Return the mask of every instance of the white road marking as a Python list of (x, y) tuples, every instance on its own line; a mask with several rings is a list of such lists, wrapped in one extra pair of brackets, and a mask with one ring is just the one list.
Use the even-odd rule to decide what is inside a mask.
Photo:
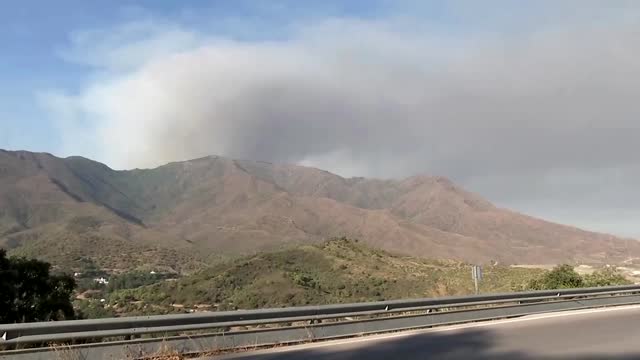
[(445, 326), (434, 328), (410, 330), (390, 334), (370, 335), (366, 335), (362, 337), (339, 340), (330, 340), (313, 343), (287, 346), (240, 353), (237, 353), (201, 358), (201, 360), (208, 359), (223, 360), (239, 358), (245, 357), (249, 355), (272, 354), (307, 349), (312, 349), (350, 344), (354, 344), (371, 341), (382, 341), (390, 339), (400, 338), (419, 334), (441, 332), (446, 332), (480, 327), (499, 326), (513, 323), (517, 323), (550, 318), (563, 317), (625, 310), (640, 309), (640, 305), (626, 305), (612, 307), (591, 309), (575, 310), (541, 314), (528, 315), (512, 319), (496, 320)]

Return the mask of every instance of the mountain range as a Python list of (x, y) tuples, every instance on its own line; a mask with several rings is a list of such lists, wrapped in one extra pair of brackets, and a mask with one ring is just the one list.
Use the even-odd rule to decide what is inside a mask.
[(546, 221), (501, 208), (439, 176), (417, 176), (396, 180), (344, 178), (326, 171), (302, 166), (233, 159), (214, 156), (168, 164), (157, 168), (116, 171), (103, 164), (81, 157), (59, 158), (47, 153), (0, 150), (0, 245), (15, 254), (35, 256), (54, 262), (75, 265), (86, 262), (113, 269), (137, 267), (163, 267), (183, 272), (215, 258), (248, 254), (292, 244), (315, 243), (335, 237), (357, 238), (371, 246), (400, 254), (484, 263), (550, 264), (564, 262), (595, 264), (633, 262), (640, 257), (640, 242), (587, 231)]

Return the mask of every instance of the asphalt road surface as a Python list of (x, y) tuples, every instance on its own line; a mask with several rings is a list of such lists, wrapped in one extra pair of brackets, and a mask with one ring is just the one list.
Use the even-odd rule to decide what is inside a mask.
[(549, 360), (564, 359), (589, 360), (594, 359), (640, 359), (640, 306), (634, 306), (531, 316), (510, 320), (392, 334), (318, 343), (218, 357), (213, 359), (264, 360), (330, 360), (364, 359), (368, 360), (481, 359)]

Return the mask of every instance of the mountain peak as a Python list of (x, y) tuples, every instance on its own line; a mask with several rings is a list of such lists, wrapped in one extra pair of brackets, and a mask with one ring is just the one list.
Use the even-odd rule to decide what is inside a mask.
[(406, 254), (480, 262), (498, 260), (508, 263), (532, 263), (537, 264), (565, 262), (616, 263), (640, 258), (640, 244), (547, 222), (495, 207), (488, 201), (455, 185), (451, 180), (441, 176), (418, 175), (399, 180), (368, 179), (360, 177), (347, 179), (323, 170), (299, 166), (210, 156), (144, 170), (114, 171), (105, 165), (80, 157), (59, 158), (45, 154), (1, 151), (0, 159), (0, 244), (15, 247), (43, 244), (51, 233), (79, 216), (94, 216), (101, 225), (91, 230), (107, 241), (125, 241), (168, 249), (185, 248), (201, 254), (241, 254), (275, 247), (288, 243), (313, 243), (332, 237), (358, 238), (368, 245)]

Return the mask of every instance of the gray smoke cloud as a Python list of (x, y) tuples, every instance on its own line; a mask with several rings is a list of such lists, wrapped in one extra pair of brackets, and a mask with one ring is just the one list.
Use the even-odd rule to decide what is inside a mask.
[(214, 37), (177, 26), (147, 22), (129, 24), (115, 29), (78, 33), (72, 39), (74, 45), (63, 53), (66, 59), (95, 67), (95, 74), (77, 94), (52, 92), (42, 95), (69, 140), (67, 150), (90, 154), (116, 168), (148, 167), (213, 154), (237, 158), (297, 163), (319, 167), (347, 176), (399, 177), (421, 173), (444, 175), (502, 205), (561, 221), (622, 234), (640, 235), (640, 225), (635, 225), (640, 195), (633, 185), (638, 173), (640, 50), (639, 21), (624, 11), (597, 21), (578, 20), (514, 34), (481, 34), (451, 37), (440, 36), (427, 26), (407, 23), (408, 19), (379, 21), (340, 19), (320, 21), (297, 28), (286, 41), (244, 42)]

